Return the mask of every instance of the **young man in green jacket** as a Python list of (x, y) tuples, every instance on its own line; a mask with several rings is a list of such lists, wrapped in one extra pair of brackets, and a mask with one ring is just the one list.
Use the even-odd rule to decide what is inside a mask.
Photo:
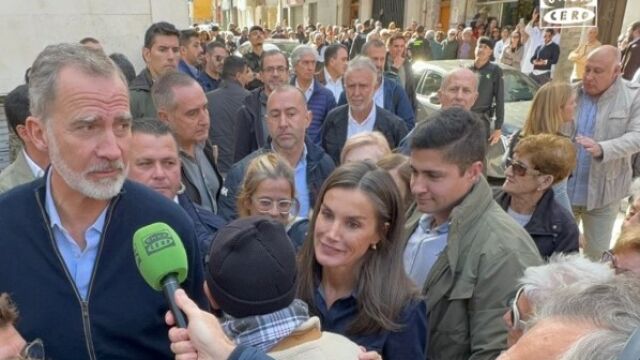
[(445, 237), (444, 247), (434, 261), (423, 286), (423, 292), (426, 296), (429, 326), (428, 358), (432, 360), (483, 359), (495, 359), (506, 346), (507, 330), (501, 318), (516, 290), (517, 280), (528, 266), (534, 266), (542, 263), (538, 250), (526, 231), (498, 206), (493, 199), (491, 190), (483, 175), (484, 160), (487, 146), (484, 125), (469, 112), (458, 107), (442, 111), (417, 127), (411, 140), (411, 190), (415, 197), (418, 209), (427, 215), (421, 219), (426, 236)]

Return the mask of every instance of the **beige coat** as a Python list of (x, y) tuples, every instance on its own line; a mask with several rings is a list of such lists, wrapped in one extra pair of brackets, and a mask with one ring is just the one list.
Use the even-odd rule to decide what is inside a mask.
[(586, 63), (587, 55), (592, 51), (598, 47), (602, 45), (597, 39), (594, 43), (584, 43), (580, 44), (577, 48), (570, 52), (568, 56), (568, 60), (574, 63), (573, 71), (571, 77), (573, 79), (582, 79)]
[(341, 335), (328, 332), (322, 332), (320, 329), (320, 321), (318, 317), (312, 317), (301, 325), (291, 334), (282, 340), (271, 349), (268, 355), (277, 360), (332, 360), (336, 359), (356, 360), (360, 351), (358, 345)]
[(0, 193), (3, 193), (19, 185), (36, 180), (28, 164), (23, 151), (19, 151), (15, 160), (0, 173)]
[[(603, 156), (600, 160), (594, 158), (591, 163), (588, 183), (587, 210), (595, 209), (604, 207), (627, 196), (632, 177), (632, 165), (631, 158), (633, 154), (640, 152), (640, 84), (631, 83), (619, 77), (598, 99), (595, 128), (593, 138), (602, 146)], [(576, 134), (577, 125), (574, 121), (570, 130), (573, 139)], [(583, 93), (582, 88), (578, 88), (578, 104)], [(578, 112), (576, 119), (580, 118)]]

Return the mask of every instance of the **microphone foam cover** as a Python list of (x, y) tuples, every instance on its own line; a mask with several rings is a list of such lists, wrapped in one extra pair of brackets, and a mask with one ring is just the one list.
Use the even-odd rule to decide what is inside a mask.
[(148, 225), (137, 230), (134, 235), (133, 240), (133, 249), (136, 262), (140, 273), (146, 282), (154, 289), (158, 291), (162, 291), (162, 279), (166, 276), (173, 273), (181, 284), (186, 279), (188, 271), (188, 262), (186, 252), (182, 242), (177, 233), (168, 225), (161, 222)]

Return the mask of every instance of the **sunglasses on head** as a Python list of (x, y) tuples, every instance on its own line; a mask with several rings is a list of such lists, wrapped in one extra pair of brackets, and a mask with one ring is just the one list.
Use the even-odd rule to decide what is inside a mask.
[(528, 168), (526, 165), (519, 161), (515, 160), (511, 158), (507, 158), (505, 164), (506, 164), (506, 168), (511, 167), (512, 167), (513, 173), (517, 176), (524, 176), (528, 173), (535, 175), (541, 173), (537, 170)]

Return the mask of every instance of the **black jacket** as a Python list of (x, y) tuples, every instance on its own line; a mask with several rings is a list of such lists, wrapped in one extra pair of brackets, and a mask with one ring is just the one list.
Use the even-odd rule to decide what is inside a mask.
[[(184, 165), (181, 168), (181, 178), (182, 182), (185, 187), (184, 193), (197, 205), (202, 205), (202, 200), (199, 194), (197, 187), (189, 177), (184, 169)], [(213, 200), (217, 202), (219, 197), (223, 182), (222, 177), (217, 167), (216, 162), (214, 156), (214, 152), (212, 144), (207, 140), (203, 149), (205, 156), (211, 165), (214, 171), (219, 182), (220, 186), (216, 194), (213, 194), (214, 198)]]
[[(236, 206), (237, 195), (243, 182), (246, 170), (251, 160), (260, 155), (273, 151), (270, 142), (267, 142), (264, 147), (252, 153), (232, 166), (227, 176), (218, 200), (218, 214), (228, 221), (230, 221), (238, 217)], [(307, 149), (307, 183), (309, 191), (310, 209), (315, 203), (316, 197), (324, 181), (335, 168), (334, 163), (321, 147), (317, 146), (307, 138), (305, 142)]]
[(130, 108), (133, 119), (137, 119), (147, 117), (157, 117), (157, 112), (151, 96), (151, 88), (153, 85), (153, 81), (149, 70), (145, 67), (131, 83), (129, 86), (130, 104)]
[[(554, 194), (552, 189), (548, 189), (539, 201), (535, 209), (529, 222), (525, 225), (525, 229), (531, 236), (539, 250), (542, 257), (546, 259), (554, 253), (571, 253), (579, 251), (579, 230), (573, 217), (567, 210), (555, 201)], [(510, 195), (502, 191), (497, 191), (494, 195), (496, 202), (507, 212), (511, 199)]]
[[(334, 109), (328, 114), (322, 129), (323, 147), (337, 165), (340, 161), (340, 155), (347, 139), (348, 127), (348, 105), (343, 105)], [(376, 116), (373, 130), (381, 132), (385, 137), (389, 143), (390, 148), (393, 149), (398, 146), (400, 142), (407, 134), (407, 129), (403, 120), (397, 116), (386, 110), (376, 106)]]
[(264, 88), (259, 88), (252, 91), (244, 100), (244, 105), (238, 111), (236, 117), (235, 142), (235, 149), (233, 159), (234, 163), (241, 160), (250, 154), (264, 146), (267, 135), (264, 130), (262, 122), (265, 115), (262, 110), (261, 97), (264, 92)]
[(247, 97), (250, 93), (237, 81), (229, 80), (223, 80), (217, 89), (206, 94), (210, 119), (209, 138), (212, 144), (218, 146), (218, 155), (217, 162), (220, 170), (224, 175), (234, 163), (236, 121), (236, 117), (238, 110), (243, 104), (243, 99)]

